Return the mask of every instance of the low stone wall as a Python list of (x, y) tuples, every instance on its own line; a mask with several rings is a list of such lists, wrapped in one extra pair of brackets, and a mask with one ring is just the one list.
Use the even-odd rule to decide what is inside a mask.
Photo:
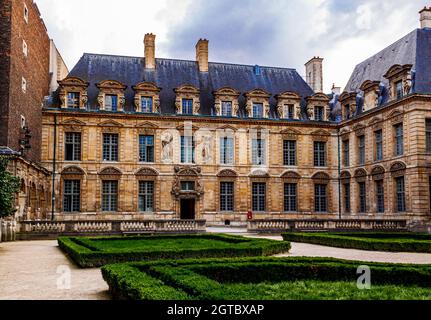
[(252, 220), (248, 222), (248, 232), (269, 233), (278, 233), (292, 231), (315, 232), (320, 231), (357, 232), (362, 231), (385, 232), (397, 232), (408, 231), (407, 222), (406, 220), (359, 220)]
[(176, 234), (191, 233), (189, 234), (206, 232), (206, 220), (153, 220), (141, 221), (137, 220), (133, 221), (97, 221), (23, 221), (19, 223), (19, 228), (18, 239), (24, 240), (39, 238), (55, 238), (59, 236), (71, 236), (86, 235), (91, 236), (141, 234), (168, 233)]
[(10, 220), (6, 220), (0, 219), (0, 242), (15, 241), (16, 237), (16, 229), (17, 225), (16, 221)]

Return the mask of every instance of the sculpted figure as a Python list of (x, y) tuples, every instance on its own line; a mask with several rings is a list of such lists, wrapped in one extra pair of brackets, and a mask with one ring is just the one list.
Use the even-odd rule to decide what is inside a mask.
[(173, 137), (171, 133), (167, 132), (163, 134), (162, 139), (162, 161), (165, 162), (172, 162), (173, 156)]

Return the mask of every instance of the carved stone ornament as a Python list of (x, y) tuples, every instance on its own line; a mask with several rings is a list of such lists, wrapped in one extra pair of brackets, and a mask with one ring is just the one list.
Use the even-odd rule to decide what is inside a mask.
[(294, 119), (299, 120), (301, 119), (301, 96), (294, 92), (287, 91), (285, 92), (275, 96), (277, 100), (277, 111), (280, 118), (284, 119), (288, 119), (289, 117), (286, 110), (285, 106), (292, 105), (294, 109)]
[(372, 169), (371, 174), (374, 181), (376, 181), (383, 180), (385, 175), (385, 169), (381, 166), (377, 166)]
[(390, 170), (392, 177), (397, 178), (395, 177), (400, 177), (405, 175), (406, 168), (407, 168), (405, 164), (402, 162), (396, 162), (391, 166)]
[(235, 171), (228, 169), (220, 171), (217, 175), (220, 178), (234, 178), (238, 177), (238, 175)]
[(330, 176), (326, 173), (322, 172), (318, 172), (312, 176), (312, 180), (317, 184), (328, 184), (330, 181)]
[(233, 117), (237, 117), (240, 115), (238, 114), (239, 108), (239, 101), (238, 99), (240, 95), (240, 92), (232, 88), (228, 87), (223, 87), (218, 90), (213, 92), (213, 93), (215, 100), (215, 106), (214, 104), (215, 111), (217, 116), (222, 116), (222, 103), (226, 101), (231, 102), (232, 104), (232, 115)]
[(293, 183), (297, 183), (301, 178), (301, 177), (297, 172), (291, 171), (286, 171), (281, 177), (282, 179), (293, 182)]
[(312, 96), (306, 98), (307, 104), (307, 114), (309, 118), (309, 120), (316, 120), (315, 109), (315, 107), (323, 107), (324, 110), (323, 121), (329, 121), (330, 119), (330, 108), (329, 104), (330, 100), (329, 97), (322, 93), (317, 93)]
[(147, 97), (152, 98), (152, 106), (153, 108), (152, 113), (161, 113), (160, 106), (160, 93), (162, 89), (158, 87), (155, 83), (149, 82), (142, 82), (132, 87), (135, 92), (134, 103), (136, 112), (143, 112), (141, 102), (142, 97)]
[(64, 169), (61, 173), (61, 175), (70, 175), (81, 176), (85, 174), (83, 170), (80, 168), (75, 166), (71, 166)]
[(176, 92), (176, 96), (175, 105), (177, 114), (182, 114), (182, 103), (183, 99), (188, 99), (193, 100), (193, 115), (199, 115), (200, 113), (200, 90), (192, 85), (186, 84), (174, 89), (175, 94)]
[(356, 180), (359, 182), (365, 182), (367, 178), (367, 172), (363, 169), (359, 169), (355, 171), (355, 175), (354, 175)]
[(346, 180), (350, 180), (351, 179), (351, 175), (350, 172), (346, 171), (343, 171), (340, 176), (340, 179), (346, 181)]
[(109, 94), (110, 95), (116, 95), (118, 100), (117, 111), (123, 111), (125, 104), (125, 91), (127, 86), (118, 81), (112, 80), (105, 80), (95, 85), (99, 88), (99, 94), (97, 98), (100, 110), (105, 110), (105, 96)]
[(137, 177), (140, 178), (151, 177), (153, 178), (158, 176), (159, 175), (157, 171), (151, 168), (141, 168), (136, 174)]
[(59, 82), (58, 80), (60, 90), (59, 91), (59, 95), (61, 104), (60, 108), (67, 108), (68, 97), (68, 93), (79, 93), (79, 109), (85, 109), (88, 101), (88, 95), (87, 90), (89, 83), (77, 77), (68, 77)]
[(263, 117), (265, 118), (269, 118), (270, 109), (270, 105), (269, 100), (271, 96), (272, 95), (262, 89), (254, 89), (244, 94), (244, 95), (246, 99), (246, 110), (248, 114), (248, 117), (253, 117), (253, 104), (258, 103), (263, 105)]
[(118, 180), (121, 178), (122, 174), (123, 173), (119, 170), (115, 168), (111, 167), (109, 167), (102, 169), (102, 170), (99, 174), (100, 178), (106, 180)]

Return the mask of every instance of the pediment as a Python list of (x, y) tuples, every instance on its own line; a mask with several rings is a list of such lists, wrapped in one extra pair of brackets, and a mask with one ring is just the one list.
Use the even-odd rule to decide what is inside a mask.
[(228, 169), (220, 171), (217, 175), (218, 177), (233, 178), (238, 176), (238, 174), (233, 170)]
[(385, 173), (385, 169), (381, 166), (377, 166), (373, 168), (371, 172), (371, 175), (375, 176), (376, 175), (380, 175)]
[(134, 127), (139, 128), (149, 128), (156, 129), (159, 127), (155, 124), (150, 122), (143, 122), (138, 124)]
[(68, 119), (64, 121), (60, 124), (62, 125), (73, 126), (85, 126), (86, 124), (85, 122), (75, 119)]
[(85, 172), (80, 168), (76, 166), (72, 166), (64, 169), (63, 170), (61, 173), (61, 175), (85, 175)]
[(358, 124), (354, 126), (353, 129), (355, 131), (365, 130), (366, 126), (363, 124)]
[(257, 169), (259, 170), (254, 170), (250, 175), (250, 177), (257, 178), (269, 178), (270, 176), (268, 172), (263, 170), (261, 170)]
[(356, 177), (354, 178), (359, 178), (366, 177), (368, 175), (366, 171), (363, 169), (357, 169), (355, 172), (354, 176)]
[(280, 177), (284, 179), (296, 180), (300, 180), (301, 178), (300, 174), (296, 173), (298, 172), (292, 171), (288, 171), (284, 173), (282, 173), (284, 174)]
[(216, 129), (219, 130), (230, 131), (234, 131), (234, 132), (238, 130), (236, 127), (229, 125), (226, 125), (222, 126)]
[(311, 133), (311, 135), (316, 136), (329, 136), (331, 135), (328, 131), (321, 129), (314, 131)]
[(158, 176), (159, 174), (155, 169), (149, 168), (141, 168), (141, 169), (137, 171), (135, 175), (138, 176), (150, 176), (155, 177), (153, 176)]
[(68, 77), (58, 82), (60, 86), (73, 86), (88, 87), (89, 85), (89, 83), (78, 77)]
[(402, 170), (406, 170), (407, 167), (406, 166), (403, 162), (395, 162), (395, 163), (391, 165), (390, 171), (393, 172), (401, 171)]
[(325, 94), (321, 93), (317, 93), (309, 97), (307, 97), (306, 101), (316, 101), (328, 103), (330, 100), (330, 98)]
[(154, 83), (152, 82), (142, 82), (132, 87), (133, 90), (136, 91), (146, 91), (159, 92), (163, 89), (159, 87)]
[(346, 180), (351, 179), (351, 175), (350, 172), (346, 171), (343, 171), (340, 176), (340, 177), (342, 180)]
[(328, 181), (330, 180), (330, 176), (327, 173), (323, 172), (319, 172), (315, 174), (312, 177), (313, 180), (328, 180)]
[(339, 100), (342, 104), (348, 100), (352, 100), (356, 101), (356, 96), (358, 95), (354, 92), (347, 92), (345, 91), (340, 95)]
[(97, 84), (96, 85), (97, 88), (102, 89), (100, 88), (107, 89), (113, 89), (124, 90), (128, 87), (127, 86), (118, 81), (114, 80), (104, 80)]
[(290, 136), (296, 136), (301, 135), (301, 132), (295, 129), (289, 128), (287, 129), (286, 129), (280, 132), (280, 134)]
[(122, 175), (122, 173), (119, 169), (112, 167), (109, 167), (102, 169), (99, 174), (99, 175), (103, 175), (116, 176)]
[(196, 95), (200, 93), (200, 90), (194, 86), (190, 84), (184, 84), (179, 87), (174, 89), (175, 94), (176, 93), (191, 94), (196, 94)]
[(279, 94), (275, 96), (277, 100), (289, 100), (287, 99), (294, 100), (301, 100), (301, 96), (295, 92), (290, 91), (286, 91), (284, 92)]
[(378, 117), (374, 117), (373, 120), (372, 118), (368, 124), (369, 126), (373, 126), (374, 125), (382, 122), (383, 121), (382, 118)]
[(253, 97), (268, 98), (272, 95), (266, 91), (266, 90), (258, 88), (256, 88), (244, 94), (247, 97)]
[(360, 87), (359, 89), (362, 91), (366, 92), (371, 90), (375, 88), (376, 90), (379, 87), (380, 83), (380, 81), (376, 81), (366, 80)]
[(112, 120), (107, 120), (109, 121), (105, 121), (99, 124), (98, 126), (103, 127), (122, 127), (124, 126), (120, 123)]
[(387, 79), (393, 78), (401, 73), (410, 71), (414, 65), (408, 64), (402, 66), (398, 64), (395, 64), (390, 68), (384, 76)]
[(214, 95), (219, 95), (234, 96), (238, 97), (240, 94), (240, 92), (233, 88), (229, 87), (223, 87), (213, 92)]

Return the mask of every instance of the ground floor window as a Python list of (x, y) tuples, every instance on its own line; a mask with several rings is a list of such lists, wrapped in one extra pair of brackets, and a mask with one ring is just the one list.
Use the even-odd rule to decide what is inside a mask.
[(315, 187), (315, 212), (324, 213), (328, 211), (327, 204), (327, 185), (320, 184), (316, 184)]
[(252, 186), (252, 210), (258, 212), (262, 212), (266, 211), (266, 184), (264, 183), (253, 183)]
[(383, 213), (385, 212), (384, 195), (384, 185), (383, 180), (379, 180), (381, 181), (376, 181), (376, 196), (377, 212), (379, 213)]
[(102, 184), (102, 211), (109, 212), (114, 212), (118, 210), (118, 181), (103, 181)]
[(65, 180), (64, 183), (63, 207), (64, 212), (79, 212), (80, 210), (80, 181), (78, 180)]
[(396, 199), (397, 211), (400, 212), (404, 212), (406, 211), (405, 192), (405, 181), (404, 177), (398, 177), (400, 178), (396, 178)]
[(234, 211), (234, 183), (232, 182), (221, 182), (220, 187), (220, 210), (223, 211)]
[(153, 212), (154, 210), (154, 182), (150, 181), (140, 181), (139, 184), (139, 211), (142, 212)]
[(360, 182), (358, 183), (359, 189), (359, 212), (362, 213), (366, 213), (366, 183), (364, 182)]
[(284, 186), (284, 211), (287, 212), (296, 212), (297, 210), (297, 184), (286, 183)]
[(344, 183), (344, 208), (346, 213), (350, 213), (351, 211), (351, 196), (350, 183), (346, 183), (345, 185)]

